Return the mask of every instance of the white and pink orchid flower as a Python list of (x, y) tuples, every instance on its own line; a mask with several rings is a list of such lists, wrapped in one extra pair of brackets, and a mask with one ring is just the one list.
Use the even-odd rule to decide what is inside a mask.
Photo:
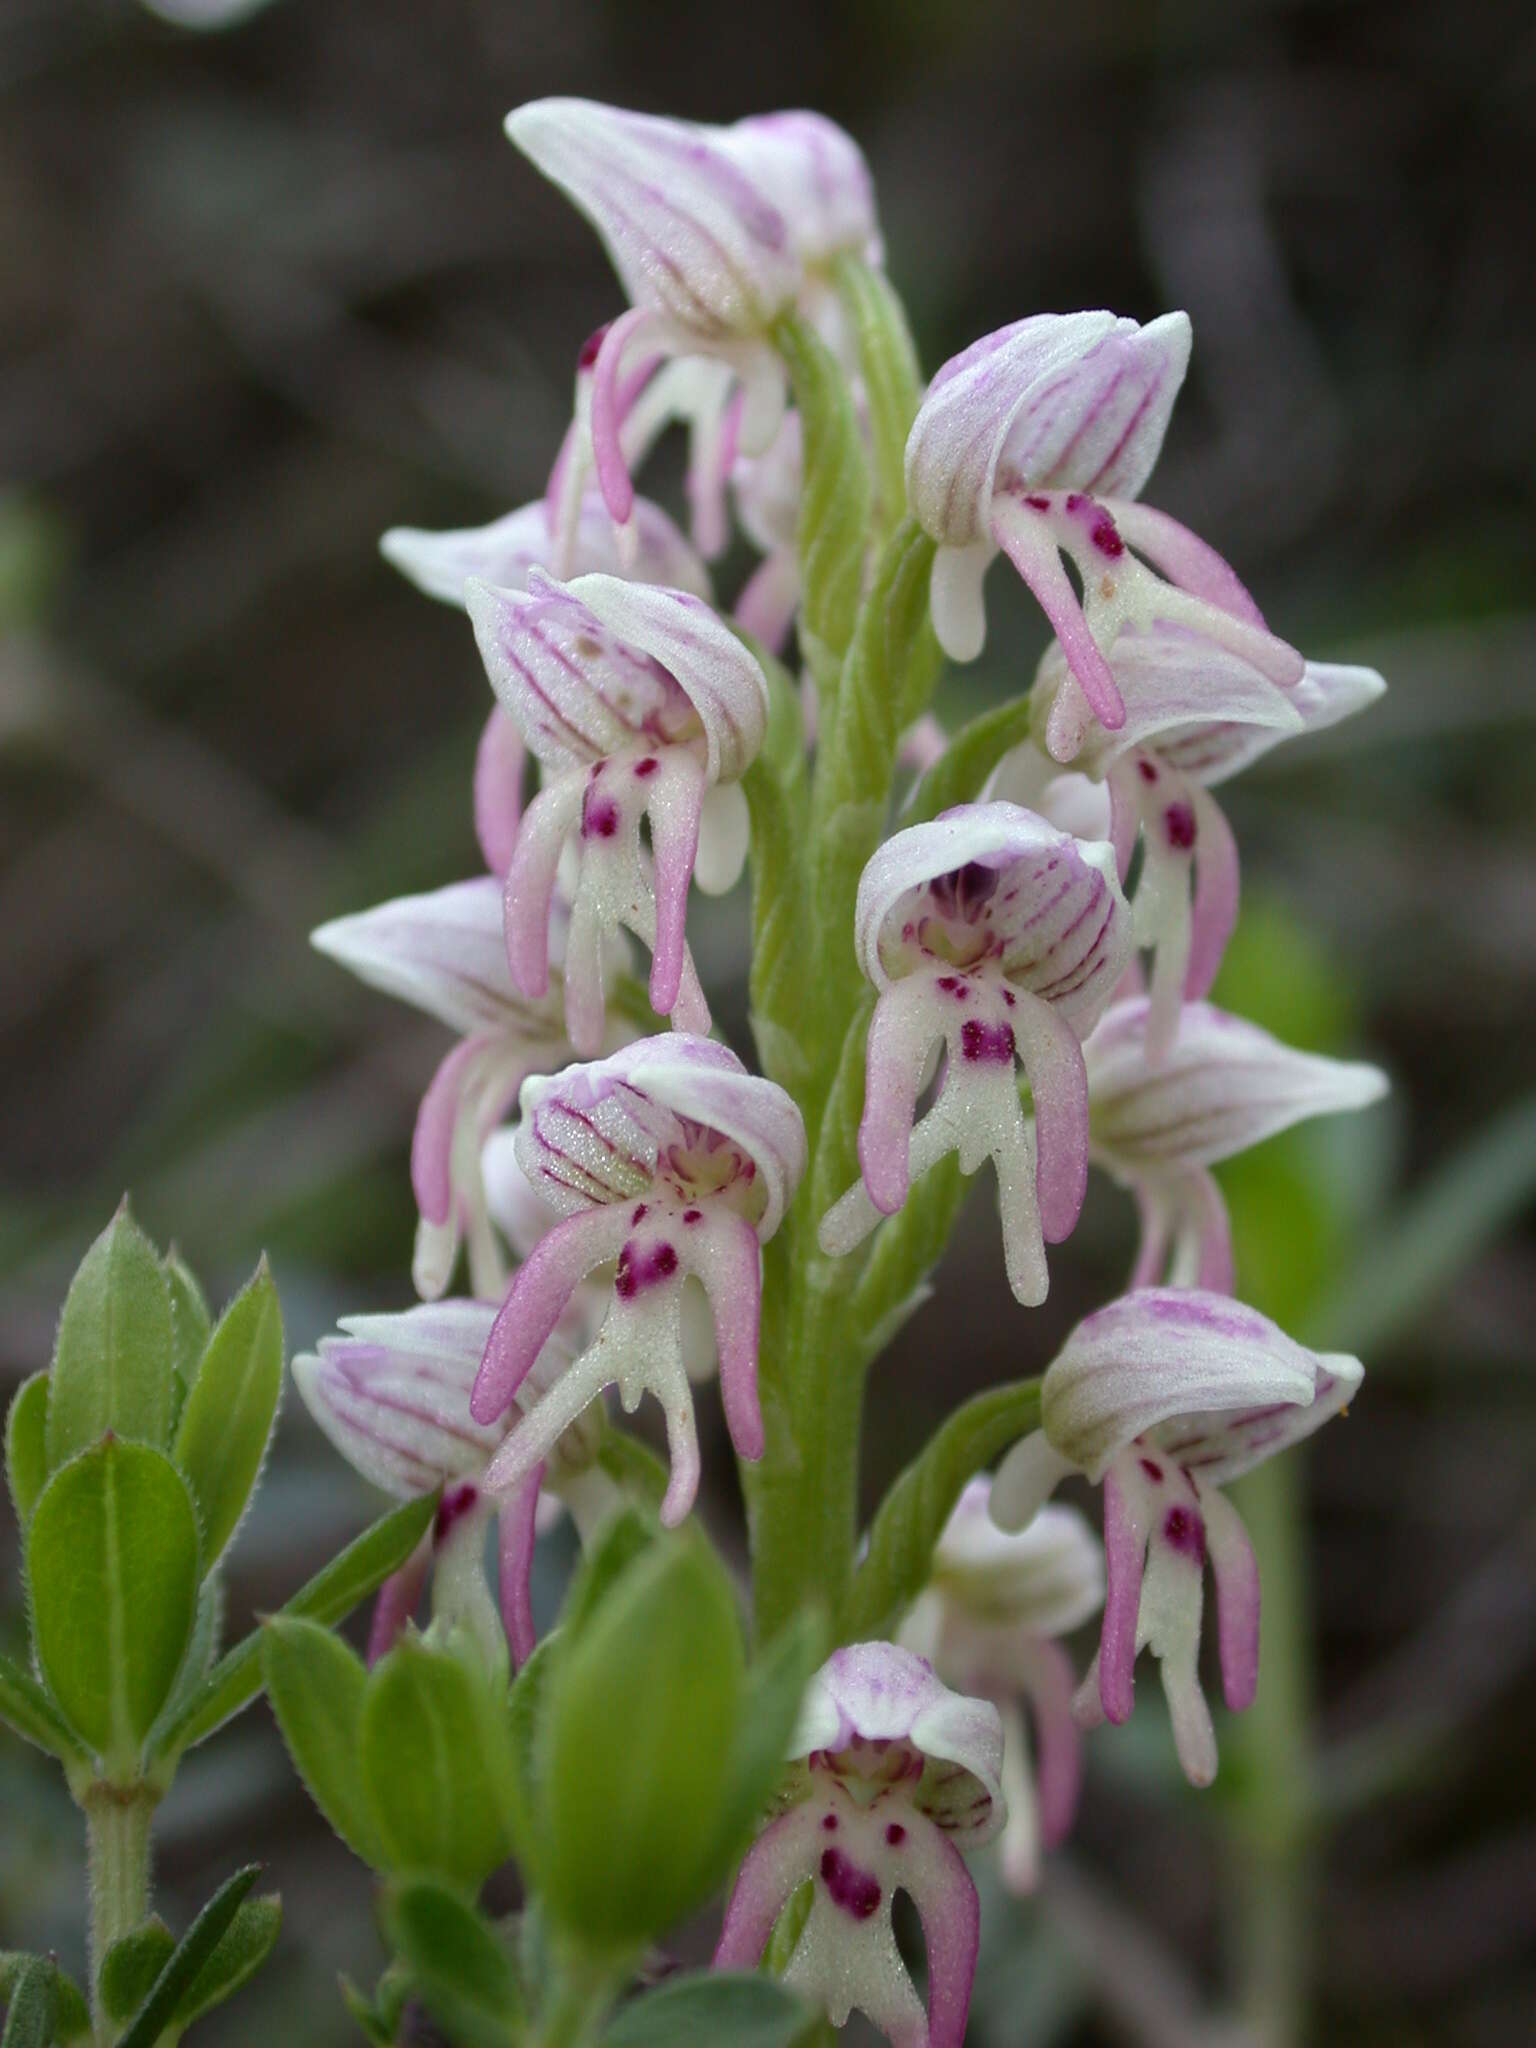
[(1364, 1108), (1387, 1093), (1388, 1080), (1376, 1066), (1297, 1051), (1258, 1026), (1203, 1002), (1185, 1005), (1173, 1051), (1158, 1061), (1148, 1052), (1153, 1010), (1145, 996), (1116, 1002), (1084, 1044), (1090, 1102), (1090, 1158), (1134, 1194), (1141, 1218), (1141, 1244), (1130, 1284), (1134, 1289), (1163, 1282), (1227, 1293), (1235, 1283), (1227, 1209), (1210, 1167), (1301, 1121)]
[(731, 475), (739, 525), (764, 556), (742, 589), (733, 611), (736, 623), (774, 653), (782, 652), (801, 597), (798, 531), (803, 478), (803, 434), (798, 411), (789, 410), (767, 452), (755, 458), (738, 457)]
[[(1033, 316), (984, 337), (940, 368), (916, 416), (905, 454), (911, 511), (939, 546), (932, 577), (932, 616), (941, 646), (957, 661), (973, 660), (984, 644), (983, 579), (998, 550), (1005, 552), (1048, 616), (1088, 711), (1111, 731), (1125, 723), (1125, 704), (1108, 656), (1123, 628), (1191, 627), (1249, 663), (1282, 689), (1300, 680), (1302, 657), (1273, 635), (1231, 568), (1202, 541), (1166, 515), (1135, 502), (1154, 466), (1188, 362), (1191, 338), (1187, 315), (1172, 312), (1145, 326), (1105, 311)], [(1080, 598), (1062, 563), (1065, 555), (1079, 572)]]
[(782, 1088), (748, 1072), (726, 1046), (676, 1032), (635, 1042), (608, 1059), (525, 1084), (516, 1142), (519, 1159), (534, 1190), (562, 1216), (520, 1268), (490, 1336), (471, 1402), (475, 1417), (488, 1424), (514, 1399), (580, 1284), (598, 1267), (615, 1266), (607, 1313), (594, 1341), (530, 1408), (493, 1461), (485, 1483), (495, 1491), (517, 1487), (594, 1397), (612, 1383), (630, 1412), (649, 1391), (665, 1416), (672, 1471), (661, 1518), (671, 1525), (686, 1515), (698, 1487), (699, 1450), (683, 1341), (683, 1296), (689, 1275), (700, 1281), (712, 1310), (726, 1422), (738, 1455), (751, 1461), (762, 1454), (763, 1431), (757, 1391), (757, 1351), (761, 1288), (760, 1244), (774, 1234), (806, 1166), (806, 1139), (800, 1112)]
[[(432, 1530), (415, 1557), (381, 1589), (369, 1643), (370, 1662), (385, 1652), (416, 1609), (429, 1568), (432, 1574), (434, 1610), (466, 1622), (494, 1650), (503, 1628), (516, 1663), (526, 1661), (535, 1643), (529, 1585), (535, 1532), (560, 1505), (570, 1510), (586, 1542), (621, 1502), (620, 1491), (595, 1460), (604, 1425), (600, 1411), (576, 1419), (519, 1489), (500, 1496), (486, 1488), (486, 1468), (521, 1411), (516, 1405), (492, 1426), (478, 1423), (470, 1412), (470, 1393), (497, 1312), (494, 1304), (454, 1298), (397, 1313), (348, 1317), (311, 1352), (294, 1358), (291, 1369), (307, 1408), (340, 1454), (364, 1479), (402, 1500), (443, 1491)], [(523, 1400), (530, 1400), (568, 1368), (571, 1355), (563, 1329), (549, 1338), (532, 1367)], [(484, 1571), (485, 1533), (492, 1517), (498, 1521), (500, 1620), (492, 1605)]]
[[(564, 967), (566, 1024), (574, 1049), (587, 1056), (601, 1050), (604, 1014), (603, 941), (623, 925), (651, 947), (650, 1001), (685, 1030), (707, 1031), (710, 1016), (684, 937), (689, 882), (716, 894), (734, 884), (745, 857), (749, 827), (739, 780), (763, 743), (768, 686), (756, 661), (706, 603), (690, 594), (592, 574), (564, 586), (534, 570), (524, 594), (470, 581), (465, 599), (492, 687), (544, 770), (544, 785), (521, 819), (505, 882), (506, 941), (513, 982), (529, 1000), (542, 1000), (549, 987), (551, 910), (562, 853), (569, 842), (577, 853)], [(642, 821), (650, 823), (650, 852), (641, 843)]]
[[(877, 850), (862, 875), (856, 903), (855, 944), (860, 966), (879, 994), (867, 1040), (865, 1102), (857, 1143), (863, 1176), (821, 1219), (820, 1244), (832, 1256), (848, 1252), (906, 1201), (911, 1181), (953, 1151), (968, 1174), (990, 1157), (996, 1166), (1008, 1279), (1017, 1299), (1031, 1306), (1046, 1298), (1045, 1242), (1061, 1242), (1075, 1225), (1086, 1187), (1088, 1132), (1087, 1086), (1080, 1043), (1109, 1002), (1130, 953), (1132, 928), (1110, 845), (1081, 842), (1016, 805), (996, 802), (958, 806), (937, 819), (902, 830)], [(938, 1044), (947, 1054), (937, 1098), (913, 1125)], [(1033, 1096), (1033, 1117), (1021, 1106), (1016, 1065), (1022, 1065)]]
[(1243, 1523), (1220, 1489), (1252, 1467), (1306, 1437), (1346, 1406), (1364, 1376), (1359, 1360), (1339, 1354), (1316, 1354), (1295, 1343), (1262, 1314), (1225, 1296), (1201, 1290), (1149, 1288), (1125, 1296), (1080, 1323), (1046, 1373), (1042, 1390), (1042, 1427), (1010, 1450), (992, 1486), (991, 1512), (1004, 1530), (1025, 1527), (1062, 1478), (1077, 1472), (1104, 1486), (1107, 1592), (1100, 1649), (1073, 1705), (1082, 1726), (1130, 1718), (1135, 1657), (1145, 1647), (1158, 1659), (1180, 1763), (1191, 1783), (1207, 1785), (1216, 1774), (1216, 1742), (1197, 1668), (1207, 1558), (1215, 1579), (1221, 1675), (1226, 1706), (1236, 1712), (1251, 1704), (1257, 1687), (1260, 1601), (1257, 1563)]
[(1135, 906), (1138, 941), (1153, 950), (1151, 1046), (1154, 1058), (1165, 1055), (1177, 1028), (1180, 1002), (1204, 997), (1214, 981), (1238, 912), (1238, 848), (1225, 816), (1209, 792), (1281, 742), (1339, 722), (1380, 697), (1386, 685), (1372, 669), (1308, 663), (1295, 687), (1283, 689), (1204, 633), (1164, 625), (1151, 631), (1125, 630), (1114, 643), (1110, 664), (1124, 697), (1125, 720), (1114, 732), (1080, 715), (1081, 697), (1058, 644), (1047, 650), (1036, 679), (1032, 715), (1049, 752), (1102, 783), (1109, 799), (1110, 833), (1124, 879), (1139, 835), (1145, 852)]
[[(989, 1515), (991, 1480), (981, 1475), (967, 1484), (935, 1548), (930, 1581), (901, 1626), (899, 1642), (927, 1658), (946, 1684), (996, 1703), (1003, 1732), (1002, 1782), (1008, 1817), (997, 1846), (1004, 1884), (1018, 1896), (1033, 1891), (1039, 1882), (1042, 1850), (1058, 1847), (1069, 1832), (1076, 1812), (1082, 1776), (1080, 1733), (1070, 1707), (1077, 1680), (1070, 1657), (1057, 1639), (1099, 1612), (1104, 1596), (1104, 1556), (1099, 1540), (1076, 1509), (1049, 1503), (1018, 1533), (1004, 1534)], [(1025, 1716), (1026, 1705), (1035, 1731), (1033, 1767)]]
[(567, 533), (592, 469), (626, 552), (632, 546), (633, 470), (669, 419), (684, 418), (692, 428), (689, 476), (698, 542), (707, 555), (724, 546), (723, 491), (736, 451), (759, 455), (772, 440), (784, 407), (785, 374), (769, 338), (774, 319), (797, 305), (814, 318), (827, 295), (826, 270), (844, 249), (877, 261), (880, 247), (869, 171), (853, 140), (821, 116), (802, 112), (753, 117), (727, 129), (644, 115), (574, 99), (550, 99), (519, 107), (506, 121), (509, 137), (597, 228), (631, 303), (630, 310), (591, 338), (578, 369), (576, 416), (550, 481), (551, 520)]
[[(718, 1969), (755, 1967), (787, 1902), (805, 1880), (813, 1883), (812, 1904), (783, 1979), (841, 2027), (856, 2008), (898, 2048), (962, 2048), (979, 1945), (979, 1899), (960, 1852), (989, 1840), (1003, 1824), (1002, 1735), (996, 1706), (949, 1691), (922, 1657), (887, 1642), (840, 1648), (824, 1665), (809, 1688), (789, 1751), (792, 1768), (780, 1814), (763, 1832), (741, 1866), (713, 1961)], [(929, 1969), (926, 2012), (896, 1945), (891, 1908), (898, 1891), (909, 1895), (922, 1921)]]
[[(571, 1056), (558, 987), (531, 999), (520, 993), (509, 975), (503, 931), (503, 888), (492, 874), (331, 921), (312, 933), (312, 944), (373, 987), (422, 1009), (458, 1034), (458, 1042), (440, 1064), (420, 1104), (412, 1145), (411, 1174), (420, 1217), (412, 1272), (419, 1293), (430, 1299), (442, 1294), (452, 1275), (461, 1241), (466, 1239), (472, 1287), (479, 1295), (500, 1296), (506, 1268), (490, 1227), (480, 1163), (485, 1140), (514, 1102), (528, 1073), (560, 1067)], [(551, 937), (557, 958), (564, 945), (564, 912), (557, 909)], [(604, 1020), (599, 1027), (615, 1046), (629, 1033)], [(492, 731), (482, 743), (482, 755), (498, 736)]]

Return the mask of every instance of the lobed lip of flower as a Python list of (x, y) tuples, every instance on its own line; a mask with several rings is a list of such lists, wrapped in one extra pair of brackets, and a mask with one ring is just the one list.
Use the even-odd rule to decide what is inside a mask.
[[(921, 1761), (912, 1803), (962, 1847), (973, 1847), (991, 1838), (1004, 1822), (1001, 1788), (1002, 1734), (997, 1708), (989, 1702), (967, 1698), (946, 1688), (926, 1659), (887, 1641), (852, 1645), (836, 1651), (811, 1681), (786, 1755), (815, 1769), (817, 1758), (833, 1760), (846, 1755), (855, 1776), (865, 1759), (882, 1778), (897, 1766), (889, 1758), (902, 1745)], [(808, 1771), (792, 1779), (791, 1798), (808, 1795), (812, 1785)]]
[(1203, 1002), (1185, 1004), (1173, 1048), (1155, 1066), (1148, 1057), (1149, 1001), (1139, 996), (1115, 1003), (1083, 1045), (1089, 1080), (1091, 1131), (1095, 1144), (1119, 1162), (1201, 1168), (1225, 1159), (1300, 1121), (1314, 1116), (1357, 1110), (1381, 1098), (1390, 1087), (1386, 1075), (1373, 1065), (1302, 1052), (1286, 1045), (1255, 1024)]
[[(427, 596), (463, 608), (466, 582), (472, 578), (504, 589), (524, 589), (532, 569), (550, 569), (559, 552), (546, 499), (541, 498), (480, 527), (440, 531), (398, 527), (384, 533), (379, 546), (386, 560)], [(662, 508), (640, 497), (633, 503), (634, 554), (627, 566), (620, 558), (611, 519), (599, 493), (591, 490), (581, 497), (569, 573), (599, 572), (626, 575), (632, 580), (678, 588), (708, 601), (712, 593), (708, 570), (691, 544)]]
[[(1042, 1390), (1043, 1432), (1053, 1451), (1096, 1481), (1131, 1441), (1178, 1422), (1177, 1438), (1163, 1447), (1188, 1469), (1198, 1464), (1201, 1481), (1219, 1487), (1278, 1449), (1305, 1436), (1345, 1405), (1364, 1375), (1359, 1362), (1341, 1355), (1313, 1353), (1295, 1342), (1262, 1314), (1230, 1298), (1196, 1289), (1144, 1288), (1083, 1319), (1045, 1374)], [(1272, 1423), (1256, 1446), (1242, 1424), (1259, 1411)]]
[(601, 238), (632, 304), (663, 314), (683, 330), (712, 340), (763, 332), (794, 299), (803, 271), (786, 218), (744, 163), (727, 130), (632, 112), (577, 98), (550, 98), (524, 104), (506, 118), (508, 138), (585, 214)]
[[(805, 1168), (807, 1157), (803, 1120), (793, 1100), (774, 1084), (750, 1073), (730, 1049), (712, 1039), (676, 1032), (638, 1040), (603, 1060), (569, 1067), (552, 1076), (530, 1076), (522, 1088), (516, 1153), (532, 1188), (563, 1216), (598, 1204), (630, 1200), (664, 1166), (663, 1148), (672, 1142), (675, 1117), (726, 1140), (750, 1164), (757, 1211), (754, 1226), (761, 1242), (774, 1235)], [(584, 1144), (581, 1158), (569, 1149), (574, 1140)]]
[(696, 726), (704, 741), (707, 773), (711, 781), (738, 779), (756, 755), (767, 727), (767, 683), (755, 659), (704, 601), (682, 590), (634, 584), (595, 572), (563, 584), (534, 569), (523, 594), (470, 580), (464, 598), (493, 688), (541, 760), (553, 767), (592, 763), (644, 735), (663, 745), (686, 742)]
[[(512, 986), (503, 937), (503, 885), (492, 874), (419, 895), (395, 899), (368, 910), (329, 921), (313, 931), (310, 943), (376, 989), (413, 1005), (465, 1036), (513, 1027), (542, 1042), (563, 1044), (559, 993), (531, 1001)], [(551, 939), (558, 956), (565, 921), (563, 911), (558, 913)]]
[(935, 1548), (930, 1582), (972, 1615), (983, 1620), (1010, 1623), (1035, 1634), (1053, 1636), (1068, 1633), (1099, 1610), (1103, 1603), (1104, 1567), (1102, 1547), (1082, 1515), (1073, 1507), (1047, 1503), (1021, 1531), (1002, 1531), (990, 1515), (991, 1478), (979, 1475), (966, 1485)]
[(984, 337), (940, 367), (917, 414), (905, 449), (910, 508), (932, 538), (954, 548), (991, 540), (990, 509), (994, 492), (1005, 483), (1133, 499), (1140, 491), (1154, 466), (1188, 362), (1192, 336), (1187, 314), (1169, 313), (1144, 326), (1106, 311), (1033, 315)]
[[(863, 973), (882, 994), (911, 969), (902, 956), (913, 941), (905, 937), (914, 898), (942, 878), (979, 868), (1006, 877), (1010, 886), (982, 906), (983, 921), (994, 925), (1003, 949), (1000, 958), (1008, 980), (1045, 997), (1080, 1031), (1086, 1031), (1112, 995), (1131, 943), (1129, 913), (1120, 891), (1114, 848), (1106, 842), (1082, 842), (1014, 803), (993, 801), (958, 806), (933, 820), (901, 830), (877, 849), (861, 876), (855, 911), (855, 948)], [(1093, 915), (1102, 902), (1104, 917)]]

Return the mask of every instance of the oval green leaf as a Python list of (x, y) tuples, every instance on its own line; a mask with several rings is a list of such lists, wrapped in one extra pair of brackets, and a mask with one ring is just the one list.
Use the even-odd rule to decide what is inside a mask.
[(524, 2006), (510, 1953), (483, 1916), (455, 1893), (420, 1878), (395, 1888), (386, 1904), (385, 1921), (392, 1945), (410, 1972), (416, 1992), (448, 2036), (462, 2048), (512, 2048), (523, 2039)]
[(762, 1975), (709, 1972), (676, 1978), (624, 2005), (602, 2036), (601, 2048), (677, 2048), (677, 2043), (709, 2043), (711, 2048), (792, 2048), (813, 2022), (811, 2012), (783, 1986)]
[(48, 1478), (46, 1435), (48, 1375), (40, 1371), (23, 1382), (13, 1398), (7, 1416), (5, 1435), (5, 1457), (7, 1480), (18, 1522), (24, 1528)]
[(277, 1292), (264, 1259), (250, 1283), (230, 1304), (207, 1343), (183, 1406), (173, 1456), (190, 1486), (201, 1516), (205, 1570), (217, 1559), (231, 1539), (255, 1485), (276, 1418), (283, 1373), (283, 1326)]
[(71, 1456), (109, 1432), (164, 1448), (170, 1438), (174, 1343), (169, 1289), (156, 1250), (134, 1221), (124, 1201), (108, 1227), (88, 1250), (71, 1284), (61, 1315), (51, 1377), (46, 1433), (49, 1470), (56, 1470)]
[(375, 1868), (383, 1867), (384, 1857), (365, 1789), (359, 1750), (362, 1704), (368, 1676), (361, 1661), (345, 1643), (315, 1622), (275, 1616), (263, 1628), (262, 1667), (267, 1692), (294, 1766), (324, 1818), (355, 1853)]
[(186, 1483), (161, 1451), (109, 1437), (56, 1471), (39, 1499), (27, 1534), (26, 1555), (36, 1655), (45, 1683), (66, 1719), (87, 1744), (103, 1756), (112, 1775), (133, 1775), (141, 1743), (173, 1689), (194, 1625), (200, 1576), (197, 1516)]

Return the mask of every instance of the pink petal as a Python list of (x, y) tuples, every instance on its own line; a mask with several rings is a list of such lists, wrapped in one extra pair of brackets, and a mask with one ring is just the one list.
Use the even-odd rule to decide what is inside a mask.
[(628, 1231), (628, 1212), (623, 1206), (602, 1206), (570, 1214), (547, 1234), (515, 1275), (510, 1292), (493, 1325), (470, 1400), (471, 1415), (480, 1423), (491, 1424), (511, 1403), (578, 1286), (594, 1268), (616, 1258)]
[(744, 1219), (724, 1212), (694, 1227), (708, 1233), (695, 1243), (684, 1225), (682, 1247), (686, 1264), (696, 1272), (709, 1298), (714, 1322), (723, 1406), (732, 1442), (739, 1456), (753, 1462), (763, 1455), (764, 1436), (757, 1384), (761, 1285), (760, 1249), (756, 1233)]
[(936, 1826), (913, 1825), (903, 1852), (902, 1882), (917, 1909), (922, 1924), (928, 1963), (928, 2048), (963, 2048), (980, 1942), (980, 1906), (977, 1891), (959, 1851)]
[(620, 434), (622, 419), (620, 381), (623, 355), (630, 342), (652, 319), (645, 310), (632, 309), (610, 324), (605, 332), (593, 368), (591, 399), (591, 431), (598, 483), (610, 515), (619, 527), (630, 521), (634, 503), (634, 489), (623, 455)]
[(1076, 1813), (1082, 1781), (1082, 1749), (1080, 1733), (1070, 1709), (1076, 1682), (1070, 1657), (1059, 1644), (1042, 1638), (1031, 1643), (1028, 1691), (1034, 1717), (1037, 1763), (1037, 1786), (1042, 1840), (1047, 1848), (1057, 1847), (1069, 1833)]
[(568, 835), (579, 819), (584, 778), (578, 771), (561, 778), (540, 792), (524, 815), (506, 877), (504, 911), (508, 967), (515, 987), (530, 1001), (546, 995), (549, 985), (549, 936), (550, 916), (561, 853)]
[(491, 711), (477, 749), (473, 786), (473, 810), (477, 839), (489, 871), (503, 877), (510, 866), (516, 844), (522, 808), (522, 781), (526, 754), (521, 735), (514, 721), (498, 706)]
[(1205, 791), (1191, 787), (1197, 822), (1195, 874), (1190, 947), (1184, 982), (1186, 1000), (1199, 1000), (1207, 994), (1214, 981), (1237, 917), (1239, 893), (1239, 865), (1236, 841), (1221, 809)]
[(1147, 505), (1116, 497), (1107, 503), (1123, 538), (1171, 582), (1235, 617), (1264, 630), (1265, 619), (1248, 591), (1225, 560), (1196, 534), (1168, 515)]
[(538, 1505), (545, 1469), (542, 1463), (534, 1467), (514, 1490), (498, 1501), (499, 1559), (499, 1586), (502, 1616), (515, 1667), (523, 1665), (532, 1654), (537, 1642), (531, 1603), (531, 1572), (534, 1554)]
[(1028, 1001), (1016, 1015), (1020, 1052), (1033, 1095), (1037, 1142), (1036, 1181), (1042, 1234), (1048, 1243), (1062, 1242), (1072, 1233), (1081, 1210), (1087, 1187), (1089, 1098), (1083, 1056), (1077, 1036), (1046, 1002)]
[(802, 1803), (772, 1822), (759, 1837), (740, 1866), (711, 1964), (716, 1970), (754, 1969), (758, 1964), (778, 1918), (793, 1891), (814, 1869), (819, 1840), (819, 1810), (813, 1803)]
[(1104, 1475), (1104, 1532), (1106, 1559), (1106, 1593), (1099, 1662), (1099, 1696), (1105, 1714), (1112, 1723), (1122, 1724), (1130, 1718), (1133, 1706), (1137, 1627), (1148, 1533), (1138, 1489), (1127, 1487), (1113, 1465)]
[(1149, 1177), (1135, 1181), (1134, 1190), (1140, 1224), (1140, 1239), (1135, 1263), (1128, 1285), (1133, 1290), (1158, 1284), (1165, 1277), (1170, 1235), (1170, 1215), (1166, 1192), (1158, 1181)]
[(656, 934), (649, 985), (650, 1004), (657, 1015), (669, 1015), (677, 1005), (684, 972), (687, 897), (697, 855), (705, 777), (703, 767), (687, 752), (673, 747), (658, 756), (661, 765), (652, 782), (648, 810), (653, 850), (656, 904)]
[(1260, 1585), (1257, 1561), (1248, 1534), (1237, 1511), (1216, 1488), (1201, 1487), (1201, 1503), (1205, 1516), (1207, 1549), (1215, 1581), (1220, 1665), (1226, 1706), (1232, 1711), (1242, 1711), (1253, 1705), (1258, 1683), (1260, 1621)]
[(734, 617), (738, 626), (777, 656), (784, 649), (800, 598), (801, 585), (798, 561), (794, 551), (782, 548), (767, 555), (745, 583), (734, 608)]
[(909, 1152), (913, 1118), (929, 1050), (942, 1029), (942, 1018), (935, 1014), (935, 996), (927, 978), (919, 975), (885, 989), (876, 1004), (866, 1043), (865, 1101), (858, 1136), (858, 1156), (870, 1198), (883, 1214), (895, 1214), (905, 1202), (909, 1187)]
[(1107, 730), (1117, 730), (1125, 723), (1126, 709), (1108, 662), (1091, 634), (1075, 590), (1061, 560), (1057, 541), (1048, 519), (1009, 498), (1000, 499), (993, 511), (992, 532), (1046, 615), (1093, 714)]
[(465, 1087), (475, 1064), (493, 1041), (484, 1036), (463, 1040), (441, 1061), (420, 1104), (414, 1129), (411, 1152), (411, 1178), (418, 1209), (427, 1222), (440, 1226), (449, 1222), (453, 1207), (452, 1164), (454, 1140)]
[(1235, 1267), (1229, 1214), (1220, 1187), (1212, 1175), (1203, 1169), (1195, 1169), (1188, 1178), (1191, 1207), (1198, 1219), (1198, 1287), (1219, 1294), (1232, 1294), (1235, 1286)]

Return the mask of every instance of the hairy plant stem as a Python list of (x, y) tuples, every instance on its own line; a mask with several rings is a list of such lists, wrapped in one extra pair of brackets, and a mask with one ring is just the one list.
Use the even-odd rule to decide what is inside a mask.
[(111, 1946), (138, 1925), (149, 1911), (151, 1824), (157, 1795), (142, 1784), (125, 1788), (97, 1780), (86, 1789), (82, 1800), (87, 1830), (89, 1893), (88, 1963), (91, 2006), (98, 2042), (110, 2043), (114, 2032), (99, 2006), (98, 1981), (102, 1960)]
[(553, 1994), (542, 2013), (532, 2040), (532, 2048), (585, 2048), (597, 2038), (612, 2006), (623, 1977), (611, 1970), (573, 1956), (563, 1968)]

